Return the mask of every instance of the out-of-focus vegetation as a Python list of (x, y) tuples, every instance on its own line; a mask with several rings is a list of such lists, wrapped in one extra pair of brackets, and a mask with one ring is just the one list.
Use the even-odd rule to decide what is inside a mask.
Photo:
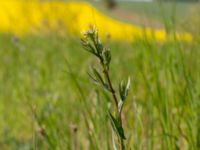
[[(87, 74), (89, 64), (97, 64), (95, 60), (82, 50), (79, 37), (65, 32), (60, 33), (55, 30), (45, 32), (41, 32), (41, 34), (28, 34), (21, 36), (11, 33), (0, 33), (0, 40), (0, 139), (0, 149), (4, 150), (21, 149), (19, 150), (46, 149), (60, 150), (67, 149), (71, 150), (84, 149), (98, 150), (107, 149), (113, 149), (111, 124), (108, 120), (108, 111), (112, 102), (110, 99), (110, 94), (105, 91), (102, 93), (101, 87), (97, 87), (88, 81)], [(187, 20), (182, 29), (182, 31), (190, 32), (196, 38), (191, 42), (177, 41), (176, 39), (172, 41), (164, 41), (161, 43), (156, 40), (138, 39), (132, 42), (125, 42), (126, 40), (113, 41), (112, 38), (104, 39), (103, 43), (111, 48), (112, 58), (110, 71), (114, 87), (118, 88), (118, 79), (130, 76), (132, 80), (131, 88), (129, 98), (124, 106), (124, 111), (122, 114), (126, 139), (125, 145), (127, 149), (147, 149), (151, 150), (160, 149), (172, 150), (183, 149), (189, 149), (198, 150), (200, 145), (200, 59), (200, 49), (198, 29), (199, 22), (194, 18), (198, 18), (198, 8), (194, 13), (192, 12), (183, 17), (183, 20)], [(171, 26), (170, 31), (173, 33), (175, 27)], [(105, 28), (108, 33), (111, 27)], [(17, 20), (12, 26), (17, 26)]]
[(200, 30), (200, 25), (199, 27), (200, 22), (200, 18), (199, 13), (200, 15), (200, 8), (199, 10), (200, 6), (198, 4), (197, 6), (193, 6), (187, 14), (185, 18), (183, 19), (181, 23), (182, 29), (188, 32), (192, 33), (193, 37), (197, 39), (198, 40), (199, 40)]
[[(15, 2), (5, 2), (1, 2), (0, 15), (2, 19), (0, 26), (0, 31), (6, 33), (14, 33), (18, 35), (23, 35), (31, 33), (38, 34), (53, 31), (63, 33), (69, 32), (68, 33), (80, 35), (81, 32), (88, 29), (90, 26), (95, 25), (98, 29), (102, 38), (109, 34), (113, 40), (135, 41), (134, 40), (147, 38), (149, 40), (156, 40), (162, 42), (169, 39), (172, 40), (176, 38), (183, 41), (191, 41), (192, 37), (190, 34), (182, 32), (171, 33), (163, 29), (159, 29), (155, 30), (151, 27), (147, 27), (143, 28), (138, 26), (125, 23), (115, 20), (101, 13), (89, 4), (82, 2), (37, 2), (39, 1), (31, 2), (17, 1)], [(53, 12), (52, 10), (57, 10)]]

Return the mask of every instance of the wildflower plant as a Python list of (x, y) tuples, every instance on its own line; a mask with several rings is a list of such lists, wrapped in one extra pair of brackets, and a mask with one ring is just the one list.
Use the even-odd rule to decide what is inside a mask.
[(103, 45), (100, 40), (98, 34), (97, 30), (95, 28), (91, 28), (91, 29), (85, 32), (83, 38), (81, 39), (83, 48), (92, 54), (98, 59), (102, 69), (102, 72), (99, 72), (96, 68), (92, 67), (92, 73), (88, 73), (89, 77), (97, 84), (101, 86), (112, 95), (113, 102), (115, 105), (115, 111), (114, 115), (109, 109), (109, 117), (111, 121), (112, 127), (119, 139), (119, 143), (120, 147), (121, 150), (124, 150), (125, 148), (124, 140), (126, 139), (123, 126), (122, 115), (123, 106), (128, 95), (129, 90), (130, 86), (130, 77), (126, 83), (123, 81), (120, 82), (119, 87), (119, 95), (118, 97), (115, 89), (114, 89), (109, 71), (110, 70), (111, 54), (110, 50)]

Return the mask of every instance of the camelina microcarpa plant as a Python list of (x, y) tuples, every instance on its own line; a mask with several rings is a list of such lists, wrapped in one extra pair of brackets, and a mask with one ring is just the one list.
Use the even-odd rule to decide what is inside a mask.
[(82, 39), (81, 38), (83, 48), (87, 51), (94, 55), (99, 61), (100, 64), (102, 68), (102, 72), (99, 72), (96, 68), (92, 67), (92, 74), (89, 74), (89, 77), (97, 84), (101, 86), (109, 92), (112, 96), (113, 102), (115, 105), (115, 111), (114, 116), (109, 110), (109, 117), (111, 121), (112, 127), (116, 134), (119, 138), (119, 142), (120, 148), (121, 150), (125, 150), (125, 146), (124, 141), (126, 139), (123, 127), (122, 114), (123, 106), (126, 99), (127, 98), (130, 86), (130, 77), (127, 82), (128, 83), (122, 82), (124, 81), (120, 82), (119, 87), (119, 99), (117, 96), (116, 90), (114, 89), (109, 72), (111, 59), (111, 54), (110, 50), (104, 47), (99, 38), (97, 30), (95, 28), (91, 28), (91, 29), (85, 32)]

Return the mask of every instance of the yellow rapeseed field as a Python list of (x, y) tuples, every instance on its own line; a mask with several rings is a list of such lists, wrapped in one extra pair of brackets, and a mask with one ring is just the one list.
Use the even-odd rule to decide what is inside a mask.
[[(120, 40), (133, 41), (137, 39), (141, 39), (145, 38), (150, 40), (155, 39), (158, 41), (164, 41), (169, 38), (172, 39), (172, 34), (168, 36), (164, 30), (153, 30), (149, 28), (142, 29), (144, 28), (130, 24), (121, 22), (104, 15), (89, 4), (84, 2), (40, 2), (36, 0), (27, 1), (19, 0), (0, 0), (0, 32), (7, 33), (13, 33), (19, 35), (24, 35), (32, 33), (37, 34), (37, 33), (53, 31), (60, 32), (66, 31), (70, 33), (80, 34), (82, 31), (86, 30), (91, 26), (95, 25), (99, 31), (101, 37), (104, 37), (109, 34), (112, 40)], [(192, 41), (192, 36), (187, 33), (176, 33), (176, 38), (183, 41)]]

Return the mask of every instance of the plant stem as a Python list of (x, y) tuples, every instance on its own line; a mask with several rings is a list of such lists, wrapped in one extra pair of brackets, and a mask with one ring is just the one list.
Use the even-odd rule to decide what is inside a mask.
[[(122, 127), (121, 111), (118, 111), (118, 102), (116, 94), (112, 84), (108, 70), (101, 59), (100, 59), (102, 67), (103, 67), (103, 72), (107, 81), (111, 92), (116, 106), (116, 111), (119, 117), (120, 123)], [(120, 137), (120, 148), (121, 150), (125, 150), (125, 146), (124, 143), (123, 138)]]
[(114, 88), (113, 88), (111, 80), (108, 72), (104, 70), (104, 73), (108, 82), (110, 90), (112, 94), (116, 107), (117, 111), (118, 109), (118, 102), (115, 92)]
[(118, 100), (115, 90), (113, 87), (109, 73), (109, 66), (111, 59), (111, 55), (110, 51), (103, 46), (100, 41), (96, 30), (95, 29), (91, 29), (93, 30), (90, 30), (84, 34), (85, 38), (86, 39), (82, 39), (82, 43), (84, 48), (85, 49), (89, 52), (96, 56), (99, 60), (99, 62), (102, 68), (103, 76), (104, 74), (104, 80), (102, 77), (98, 71), (95, 71), (97, 70), (93, 68), (94, 74), (95, 74), (95, 78), (92, 77), (92, 78), (95, 82), (99, 83), (112, 94), (113, 100), (115, 104), (116, 108), (115, 117), (112, 116), (112, 114), (110, 114), (112, 123), (114, 124), (114, 129), (115, 127), (118, 135), (118, 145), (120, 146), (120, 150), (125, 150), (124, 140), (125, 138), (123, 129), (122, 124), (121, 113), (125, 98), (127, 96), (128, 92), (128, 89), (129, 83), (128, 81), (126, 88), (125, 85), (120, 85), (119, 89), (121, 99)]
[(123, 139), (120, 137), (120, 141), (121, 147), (120, 146), (121, 150), (125, 150), (125, 147)]
[[(125, 150), (125, 147), (123, 139), (120, 137), (120, 140), (121, 150)], [(118, 111), (119, 119), (121, 126), (124, 126), (122, 124), (122, 120), (121, 111)]]
[(115, 93), (115, 91), (112, 84), (109, 74), (108, 70), (106, 66), (103, 61), (104, 60), (100, 58), (100, 60), (103, 70), (103, 72), (108, 83), (109, 89), (110, 87), (110, 93), (111, 91), (116, 107), (117, 111), (118, 109), (118, 102), (117, 97)]

